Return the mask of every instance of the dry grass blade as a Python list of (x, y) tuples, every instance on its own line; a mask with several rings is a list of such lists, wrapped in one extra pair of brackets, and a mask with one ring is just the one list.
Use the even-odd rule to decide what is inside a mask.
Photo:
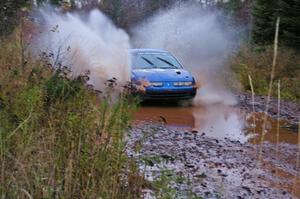
[[(256, 124), (255, 109), (255, 95), (253, 83), (252, 79), (250, 75), (248, 75), (249, 82), (251, 89), (251, 95), (252, 111), (252, 119), (253, 123), (252, 126), (254, 127), (254, 131), (256, 134)], [(257, 151), (256, 152), (257, 154)]]
[(266, 127), (268, 116), (268, 112), (269, 106), (272, 90), (273, 83), (275, 72), (276, 63), (277, 59), (278, 47), (278, 37), (279, 29), (280, 19), (278, 16), (276, 23), (276, 27), (274, 43), (274, 50), (273, 61), (272, 65), (271, 76), (268, 89), (268, 94), (267, 99), (266, 106), (264, 114), (262, 130), (261, 134), (260, 145), (259, 155), (258, 159), (258, 163), (260, 163), (262, 159), (263, 145), (265, 135)]
[(13, 130), (15, 131), (13, 131), (8, 135), (7, 139), (8, 139), (13, 136), (13, 135), (17, 133), (18, 130), (22, 128), (23, 125), (27, 123), (30, 119), (32, 115), (31, 112), (28, 117), (21, 123), (20, 123), (16, 129)]
[(34, 198), (28, 193), (29, 192), (22, 188), (19, 190), (24, 193), (27, 197), (27, 198), (32, 199)]
[[(255, 111), (255, 103), (254, 105), (255, 101), (255, 96), (253, 84), (252, 79), (250, 75), (248, 75), (250, 85), (251, 89), (252, 99), (251, 100), (252, 104), (252, 108), (253, 114)], [(255, 125), (255, 116), (254, 114), (254, 118), (253, 121)]]
[[(277, 92), (278, 96), (277, 111), (277, 119), (276, 134), (276, 159), (278, 159), (279, 150), (279, 146), (280, 130), (280, 107), (281, 103), (280, 105), (281, 99), (281, 93), (280, 88), (281, 90), (280, 79), (278, 82), (278, 88)], [(278, 171), (276, 168), (276, 175), (278, 175)]]

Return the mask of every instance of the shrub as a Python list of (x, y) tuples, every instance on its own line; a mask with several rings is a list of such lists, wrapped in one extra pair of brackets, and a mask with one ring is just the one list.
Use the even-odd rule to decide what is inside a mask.
[(68, 75), (65, 70), (54, 71), (47, 67), (47, 63), (45, 59), (36, 60), (24, 54), (17, 40), (12, 37), (12, 41), (1, 42), (0, 53), (0, 168), (0, 198), (7, 198), (121, 198), (136, 198), (140, 196), (140, 184), (131, 180), (138, 172), (132, 161), (127, 157), (124, 149), (125, 145), (124, 137), (130, 124), (132, 114), (136, 107), (134, 100), (130, 99), (126, 92), (118, 95), (114, 103), (99, 97), (97, 92), (87, 87), (85, 75), (72, 79), (67, 79)]
[[(232, 57), (231, 62), (231, 67), (235, 73), (238, 79), (243, 86), (243, 90), (250, 91), (250, 86), (248, 78), (248, 75), (252, 75), (254, 90), (257, 94), (262, 95), (267, 95), (268, 83), (270, 79), (270, 74), (273, 56), (273, 48), (269, 46), (261, 48), (254, 48), (250, 46), (244, 46)], [(283, 99), (288, 99), (295, 100), (300, 99), (300, 86), (299, 88), (300, 80), (300, 54), (294, 50), (284, 47), (279, 48), (275, 77), (275, 82), (281, 79), (282, 94)]]

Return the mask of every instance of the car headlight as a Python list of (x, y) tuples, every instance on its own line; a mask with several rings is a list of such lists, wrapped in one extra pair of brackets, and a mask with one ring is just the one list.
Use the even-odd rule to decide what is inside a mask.
[(161, 82), (150, 82), (149, 84), (150, 86), (159, 87), (163, 86), (163, 83)]
[(188, 82), (174, 82), (173, 85), (176, 86), (192, 86), (193, 84), (194, 83), (190, 81)]

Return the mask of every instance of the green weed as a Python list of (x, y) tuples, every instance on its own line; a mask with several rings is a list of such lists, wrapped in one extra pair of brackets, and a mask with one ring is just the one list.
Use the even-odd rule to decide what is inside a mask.
[(128, 131), (133, 113), (136, 109), (135, 100), (125, 91), (117, 96), (113, 103), (108, 98), (109, 94), (101, 98), (97, 92), (87, 87), (85, 74), (74, 79), (68, 79), (68, 69), (61, 68), (55, 71), (48, 67), (47, 59), (34, 59), (23, 52), (16, 38), (1, 43), (0, 52), (0, 169), (0, 198), (139, 198), (141, 189), (145, 183), (139, 179), (138, 170), (133, 161), (126, 156), (124, 136)]
[[(253, 88), (257, 95), (267, 95), (268, 91), (268, 85), (270, 81), (270, 73), (273, 56), (273, 49), (271, 46), (260, 49), (253, 48), (252, 46), (244, 46), (237, 52), (233, 56), (230, 63), (232, 69), (236, 77), (241, 84), (244, 91), (251, 91), (251, 85), (249, 84), (248, 75), (252, 77)], [(282, 92), (281, 95), (282, 99), (286, 99), (295, 101), (300, 99), (300, 53), (286, 47), (279, 47), (278, 52), (277, 65), (274, 76), (274, 81), (281, 80), (281, 88)], [(276, 92), (273, 92), (272, 95), (276, 97)]]

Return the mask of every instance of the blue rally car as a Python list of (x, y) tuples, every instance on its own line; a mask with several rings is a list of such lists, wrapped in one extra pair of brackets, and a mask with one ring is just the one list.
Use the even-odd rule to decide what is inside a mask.
[(137, 88), (135, 92), (141, 96), (143, 100), (165, 99), (180, 100), (188, 100), (194, 98), (197, 89), (196, 85), (195, 80), (191, 74), (181, 66), (177, 59), (168, 52), (163, 50), (151, 49), (131, 49), (132, 61), (132, 75), (131, 80), (133, 84)]

